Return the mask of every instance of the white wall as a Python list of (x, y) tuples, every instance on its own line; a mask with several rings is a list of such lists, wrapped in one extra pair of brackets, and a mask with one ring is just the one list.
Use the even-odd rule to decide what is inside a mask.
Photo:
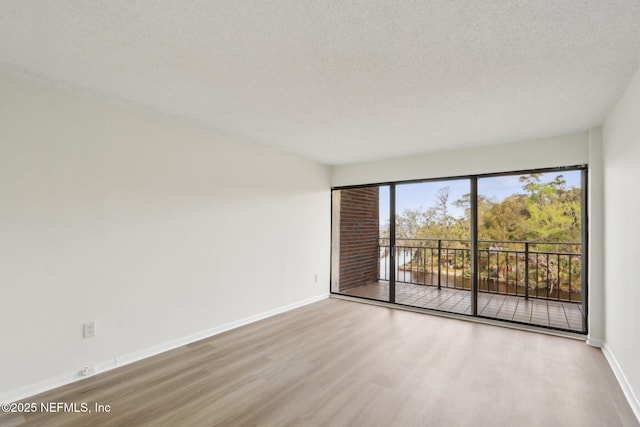
[(621, 98), (608, 116), (603, 127), (605, 202), (605, 322), (606, 332), (605, 351), (613, 362), (618, 375), (628, 396), (634, 393), (636, 415), (640, 418), (640, 407), (637, 399), (640, 394), (640, 278), (636, 269), (640, 260), (640, 171), (640, 70), (635, 76)]
[[(0, 355), (0, 396), (6, 400), (74, 375), (84, 365), (110, 366), (119, 357), (146, 351), (235, 321), (328, 294), (330, 239), (330, 181), (328, 168), (288, 154), (220, 136), (209, 131), (147, 113), (110, 104), (14, 77), (0, 75), (0, 284), (2, 339)], [(81, 323), (96, 320), (97, 337), (82, 340)]]
[(332, 171), (332, 186), (339, 186), (418, 179), (449, 177), (476, 174), (524, 170), (529, 169), (587, 164), (589, 160), (589, 132), (585, 132), (530, 141), (480, 147), (476, 148), (414, 156), (373, 162), (335, 166)]

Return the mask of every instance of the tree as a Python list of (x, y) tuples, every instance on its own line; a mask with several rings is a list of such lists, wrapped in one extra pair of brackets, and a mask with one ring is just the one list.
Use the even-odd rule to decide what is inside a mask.
[[(519, 179), (522, 184), (523, 192), (510, 195), (500, 202), (478, 195), (478, 227), (480, 240), (511, 242), (531, 241), (540, 242), (581, 242), (581, 189), (568, 187), (563, 175), (557, 175), (551, 182), (542, 182), (542, 174), (535, 174), (522, 175)], [(466, 194), (460, 199), (453, 201), (452, 205), (462, 210), (462, 215), (451, 216), (449, 187), (443, 187), (438, 192), (431, 208), (406, 209), (397, 218), (396, 229), (397, 237), (404, 239), (469, 239), (470, 209), (470, 195)], [(571, 250), (577, 250), (577, 246), (573, 245)]]
[(396, 234), (397, 238), (406, 239), (415, 239), (420, 229), (427, 225), (430, 220), (430, 215), (428, 211), (425, 212), (423, 208), (419, 208), (415, 209), (405, 209), (401, 214), (396, 216)]
[(524, 188), (528, 193), (525, 201), (528, 214), (528, 218), (524, 222), (525, 232), (527, 239), (545, 242), (579, 242), (581, 238), (581, 203), (580, 190), (576, 188), (567, 189), (563, 175), (558, 175), (553, 181), (541, 184), (538, 175), (533, 175), (520, 177), (521, 181), (526, 183)]
[[(499, 202), (478, 194), (478, 239), (489, 242), (480, 244), (481, 252), (487, 256), (480, 257), (480, 274), (485, 271), (487, 276), (524, 283), (524, 269), (525, 259), (523, 242), (529, 242), (529, 277), (536, 279), (529, 282), (549, 287), (549, 292), (559, 289), (581, 289), (581, 244), (571, 244), (581, 242), (581, 189), (568, 187), (563, 175), (557, 175), (552, 181), (542, 182), (542, 174), (530, 174), (519, 177), (523, 191), (508, 196)], [(470, 193), (451, 203), (463, 213), (456, 216), (451, 215), (449, 187), (443, 187), (437, 192), (434, 205), (428, 209), (406, 209), (397, 219), (397, 237), (404, 239), (426, 239), (418, 243), (414, 242), (410, 244), (426, 247), (424, 251), (416, 250), (410, 268), (428, 270), (427, 256), (434, 257), (434, 240), (441, 240), (446, 252), (446, 268), (459, 269), (461, 276), (469, 272), (469, 257), (463, 256), (469, 248), (470, 230)], [(557, 242), (567, 242), (561, 246)]]
[(517, 194), (505, 198), (502, 202), (486, 206), (486, 210), (479, 210), (479, 217), (482, 219), (479, 225), (479, 240), (516, 241), (521, 241), (527, 239), (525, 231), (525, 223), (530, 214), (527, 210), (525, 196)]

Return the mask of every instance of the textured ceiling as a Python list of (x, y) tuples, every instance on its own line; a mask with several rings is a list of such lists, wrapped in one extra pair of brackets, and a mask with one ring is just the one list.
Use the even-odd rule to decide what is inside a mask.
[(230, 135), (302, 155), (331, 165), (549, 136), (583, 130), (600, 124), (640, 64), (640, 0), (512, 0), (496, 1), (450, 0), (391, 1), (387, 0), (326, 1), (98, 0), (0, 0), (0, 71), (25, 74), (92, 94), (178, 116)]

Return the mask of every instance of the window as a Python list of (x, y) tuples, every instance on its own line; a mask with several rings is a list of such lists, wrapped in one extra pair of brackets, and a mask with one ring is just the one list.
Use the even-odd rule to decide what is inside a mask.
[(583, 166), (498, 174), (338, 188), (332, 191), (332, 293), (463, 315), (495, 319), (575, 332), (586, 333), (587, 296), (586, 269), (586, 170)]

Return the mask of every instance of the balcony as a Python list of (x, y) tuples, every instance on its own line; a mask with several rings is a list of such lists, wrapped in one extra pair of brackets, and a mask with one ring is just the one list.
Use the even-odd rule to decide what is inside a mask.
[[(478, 316), (584, 333), (583, 327), (582, 284), (582, 245), (577, 243), (555, 242), (529, 242), (479, 241), (478, 246)], [(471, 314), (471, 254), (468, 240), (438, 239), (396, 239), (395, 288), (395, 302), (405, 305), (462, 314)], [(379, 256), (378, 281), (342, 290), (342, 294), (385, 301), (389, 301), (389, 240), (382, 238), (378, 246)]]

